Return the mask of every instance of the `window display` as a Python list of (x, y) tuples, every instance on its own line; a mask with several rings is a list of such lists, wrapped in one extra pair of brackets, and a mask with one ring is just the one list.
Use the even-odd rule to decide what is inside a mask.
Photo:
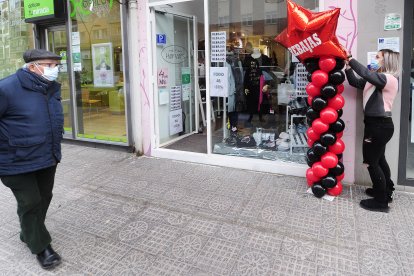
[[(286, 50), (273, 39), (287, 26), (285, 3), (269, 3), (253, 1), (242, 1), (231, 0), (227, 1), (210, 1), (210, 32), (220, 32), (225, 31), (227, 35), (226, 46), (226, 62), (216, 63), (211, 63), (211, 67), (229, 67), (228, 97), (211, 97), (214, 113), (224, 120), (216, 120), (213, 124), (213, 137), (219, 137), (223, 139), (213, 139), (212, 152), (219, 154), (288, 161), (306, 164), (305, 155), (308, 148), (306, 131), (309, 127), (306, 119), (307, 95), (304, 89), (308, 83), (306, 68), (296, 60)], [(317, 8), (315, 1), (302, 1), (305, 7), (313, 10)], [(228, 24), (221, 24), (219, 18), (230, 18)]]

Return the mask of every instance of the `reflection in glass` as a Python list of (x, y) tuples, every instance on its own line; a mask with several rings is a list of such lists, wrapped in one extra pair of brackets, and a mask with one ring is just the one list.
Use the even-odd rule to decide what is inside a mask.
[(125, 97), (122, 55), (122, 41), (120, 5), (117, 1), (94, 1), (88, 9), (78, 6), (71, 5), (72, 27), (72, 54), (76, 88), (76, 98), (77, 104), (76, 111), (78, 119), (78, 137), (91, 139), (127, 143), (125, 108)]

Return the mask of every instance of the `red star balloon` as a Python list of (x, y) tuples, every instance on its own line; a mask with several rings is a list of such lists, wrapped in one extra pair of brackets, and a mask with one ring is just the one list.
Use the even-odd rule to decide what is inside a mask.
[(287, 11), (288, 27), (279, 35), (274, 39), (286, 48), (301, 61), (308, 59), (306, 58), (325, 56), (329, 55), (335, 57), (346, 59), (346, 51), (339, 42), (335, 34), (337, 26), (337, 22), (340, 14), (340, 9), (338, 8), (323, 12), (312, 12), (297, 4), (289, 0), (287, 2)]

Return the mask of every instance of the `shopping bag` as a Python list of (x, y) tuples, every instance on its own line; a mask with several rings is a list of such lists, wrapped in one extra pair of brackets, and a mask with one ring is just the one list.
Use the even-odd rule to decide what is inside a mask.
[(278, 101), (278, 105), (286, 105), (288, 104), (290, 100), (292, 95), (295, 93), (295, 89), (294, 84), (287, 80), (287, 81), (278, 85), (277, 93), (278, 97), (277, 96)]

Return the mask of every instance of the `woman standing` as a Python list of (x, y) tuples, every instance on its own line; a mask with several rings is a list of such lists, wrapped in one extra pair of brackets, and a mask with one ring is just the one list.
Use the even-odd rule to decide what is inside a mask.
[[(362, 208), (373, 211), (388, 212), (389, 208), (388, 203), (392, 201), (392, 197), (394, 189), (394, 184), (391, 179), (391, 175), (389, 166), (385, 158), (385, 151), (386, 145), (393, 135), (394, 129), (391, 113), (393, 102), (398, 92), (399, 60), (399, 53), (388, 49), (378, 51), (374, 62), (369, 65), (369, 69), (361, 64), (349, 54), (345, 71), (350, 85), (363, 90), (363, 98), (364, 120), (365, 125), (363, 143), (363, 163), (368, 165), (368, 171), (374, 187), (366, 189), (366, 194), (374, 198), (361, 200), (360, 204)], [(354, 72), (358, 74), (361, 78), (356, 77)]]

